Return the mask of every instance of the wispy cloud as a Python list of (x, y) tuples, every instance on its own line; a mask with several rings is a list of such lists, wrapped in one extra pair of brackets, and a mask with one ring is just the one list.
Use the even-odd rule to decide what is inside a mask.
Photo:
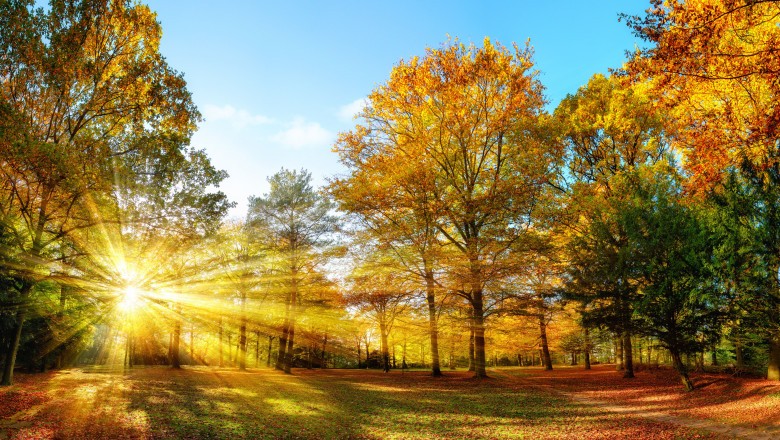
[(219, 106), (211, 105), (205, 105), (202, 110), (203, 115), (207, 121), (228, 121), (233, 125), (240, 128), (250, 126), (274, 124), (275, 120), (266, 116), (258, 114), (254, 114), (242, 109), (237, 109), (230, 105)]
[(291, 123), (287, 124), (288, 128), (271, 136), (271, 140), (288, 147), (295, 149), (312, 146), (326, 146), (332, 142), (334, 135), (316, 122), (308, 122), (304, 119), (300, 117), (296, 117)]
[(346, 122), (350, 122), (354, 120), (355, 115), (362, 111), (364, 107), (368, 105), (368, 98), (360, 98), (348, 104), (341, 106), (338, 111), (337, 115), (339, 119)]

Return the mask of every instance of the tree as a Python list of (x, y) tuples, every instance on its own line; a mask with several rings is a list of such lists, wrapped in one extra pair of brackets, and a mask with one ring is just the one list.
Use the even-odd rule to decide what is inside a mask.
[[(335, 149), (352, 174), (348, 179), (371, 182), (371, 186), (400, 187), (412, 176), (427, 176), (422, 180), (433, 204), (422, 207), (430, 211), (442, 240), (460, 256), (448, 264), (451, 273), (458, 272), (459, 284), (455, 289), (468, 301), (473, 311), (475, 337), (476, 377), (485, 377), (485, 306), (486, 284), (502, 274), (502, 267), (510, 258), (509, 249), (530, 232), (528, 226), (538, 220), (534, 209), (557, 161), (557, 150), (539, 139), (535, 132), (536, 122), (543, 111), (542, 87), (532, 69), (532, 50), (515, 48), (514, 53), (486, 39), (482, 48), (454, 43), (438, 49), (427, 49), (425, 57), (400, 62), (393, 70), (388, 81), (369, 95), (369, 104), (360, 115), (364, 122), (351, 131), (340, 135)], [(403, 207), (411, 211), (419, 206), (407, 204)]]
[(401, 170), (402, 177), (395, 178), (393, 184), (383, 185), (370, 184), (376, 175), (387, 172), (387, 164), (380, 164), (380, 168), (355, 170), (349, 179), (336, 179), (330, 186), (330, 191), (338, 201), (341, 209), (354, 214), (367, 233), (383, 247), (387, 248), (405, 271), (418, 278), (423, 285), (428, 312), (429, 331), (432, 360), (431, 366), (433, 377), (441, 376), (438, 342), (438, 309), (442, 300), (436, 293), (440, 288), (437, 276), (440, 272), (441, 250), (439, 245), (435, 214), (435, 201), (430, 187), (432, 183), (431, 174), (428, 170)]
[[(166, 207), (179, 213), (180, 226), (199, 219), (207, 230), (230, 207), (222, 193), (206, 193), (205, 187), (216, 184), (226, 176), (212, 168), (203, 152), (186, 148), (199, 117), (181, 74), (170, 68), (158, 51), (161, 29), (148, 7), (127, 1), (78, 2), (53, 0), (47, 10), (35, 9), (33, 1), (3, 2), (0, 6), (0, 47), (4, 47), (0, 63), (0, 107), (14, 128), (1, 130), (0, 169), (3, 192), (1, 220), (14, 232), (14, 252), (26, 263), (13, 274), (21, 282), (14, 298), (14, 338), (9, 342), (2, 383), (11, 384), (16, 356), (34, 287), (52, 272), (49, 266), (56, 256), (51, 252), (61, 240), (100, 223), (122, 222), (121, 182), (149, 183), (147, 194), (168, 194)], [(157, 211), (155, 215), (164, 218), (170, 213)], [(189, 183), (181, 187), (183, 174)]]
[[(606, 77), (596, 74), (574, 95), (569, 95), (560, 103), (554, 115), (566, 149), (566, 165), (568, 177), (561, 188), (565, 193), (567, 213), (561, 217), (564, 233), (572, 239), (568, 247), (571, 260), (570, 273), (571, 281), (566, 288), (568, 296), (587, 303), (589, 308), (584, 326), (606, 325), (620, 337), (625, 359), (625, 377), (633, 377), (631, 337), (634, 325), (632, 306), (637, 287), (632, 280), (633, 263), (626, 257), (629, 244), (625, 230), (619, 222), (611, 222), (606, 218), (616, 213), (615, 208), (621, 197), (631, 197), (628, 193), (616, 192), (613, 187), (624, 175), (643, 165), (651, 165), (665, 159), (669, 154), (667, 124), (663, 115), (656, 110), (652, 101), (642, 87), (624, 84), (616, 77)], [(600, 264), (589, 267), (588, 259), (599, 257)]]
[(330, 243), (331, 235), (337, 228), (337, 218), (331, 214), (332, 206), (330, 201), (312, 189), (311, 182), (311, 174), (304, 170), (294, 171), (284, 169), (269, 178), (270, 192), (261, 197), (250, 197), (247, 222), (250, 227), (256, 228), (255, 233), (257, 237), (265, 237), (265, 244), (269, 250), (273, 252), (273, 256), (269, 255), (271, 270), (277, 273), (284, 292), (285, 319), (279, 341), (279, 357), (276, 367), (289, 373), (293, 362), (293, 353), (296, 321), (300, 306), (301, 284), (309, 277), (317, 275), (317, 269), (323, 262), (324, 251)]
[(356, 307), (376, 323), (379, 329), (383, 371), (389, 372), (391, 368), (388, 337), (398, 316), (406, 310), (410, 292), (405, 289), (405, 285), (409, 282), (398, 276), (398, 271), (393, 270), (392, 266), (384, 265), (380, 262), (369, 262), (356, 269), (352, 277), (350, 292), (345, 299), (347, 305)]
[(702, 221), (701, 211), (694, 204), (686, 204), (682, 199), (682, 189), (677, 180), (667, 172), (634, 177), (634, 197), (620, 209), (620, 216), (624, 217), (632, 250), (632, 259), (639, 264), (640, 293), (635, 309), (642, 319), (642, 334), (656, 338), (670, 353), (675, 367), (686, 390), (690, 391), (694, 388), (680, 355), (698, 353), (719, 339), (721, 332), (721, 318), (725, 303), (718, 293), (715, 280), (709, 270), (709, 259), (712, 254), (709, 232)]
[[(780, 72), (780, 21), (776, 1), (750, 1), (712, 0), (693, 2), (662, 2), (655, 0), (645, 17), (626, 17), (638, 35), (650, 43), (647, 48), (636, 52), (626, 67), (628, 74), (637, 81), (648, 79), (660, 101), (678, 122), (679, 129), (675, 144), (685, 155), (687, 168), (691, 175), (690, 188), (703, 191), (716, 190), (732, 168), (738, 170), (759, 190), (756, 195), (766, 198), (758, 202), (770, 222), (777, 211), (778, 189), (774, 175), (780, 156), (780, 113), (776, 104), (780, 91), (777, 77)], [(768, 316), (779, 317), (777, 300), (780, 296), (780, 234), (770, 232), (762, 242), (767, 268), (765, 290), (753, 299), (772, 311)], [(766, 338), (770, 347), (768, 377), (780, 381), (780, 324), (775, 317), (764, 322)]]

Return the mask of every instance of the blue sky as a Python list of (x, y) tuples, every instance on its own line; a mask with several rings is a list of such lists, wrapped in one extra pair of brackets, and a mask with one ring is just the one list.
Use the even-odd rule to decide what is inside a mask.
[(530, 40), (551, 111), (568, 93), (573, 93), (594, 74), (622, 65), (626, 52), (638, 44), (626, 24), (617, 22), (619, 12), (638, 14), (649, 6), (649, 0), (557, 1), (383, 1), (270, 1), (156, 0), (147, 2), (164, 28), (161, 51), (172, 67), (184, 73), (195, 102), (205, 119), (193, 139), (193, 146), (206, 149), (214, 164), (231, 175), (220, 188), (239, 205), (230, 212), (233, 217), (244, 217), (249, 195), (263, 195), (268, 189), (266, 178), (283, 168), (310, 170), (318, 186), (332, 175), (344, 172), (331, 148), (337, 133), (351, 129), (355, 122), (350, 118), (366, 95), (386, 80), (397, 61), (423, 54), (426, 47), (437, 47), (453, 36), (463, 42), (480, 44), (486, 36), (506, 46)]

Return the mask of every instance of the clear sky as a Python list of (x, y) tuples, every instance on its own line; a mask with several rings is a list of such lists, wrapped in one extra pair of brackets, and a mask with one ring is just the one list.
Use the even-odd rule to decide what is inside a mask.
[(195, 102), (205, 119), (193, 139), (193, 146), (206, 149), (214, 164), (231, 175), (220, 187), (237, 204), (230, 216), (244, 217), (249, 195), (262, 195), (268, 191), (266, 178), (283, 168), (310, 170), (317, 185), (322, 185), (327, 177), (344, 172), (331, 148), (337, 133), (354, 127), (352, 117), (367, 94), (386, 80), (397, 61), (424, 54), (425, 47), (438, 47), (450, 37), (479, 45), (486, 36), (506, 46), (530, 40), (551, 110), (569, 93), (573, 93), (594, 74), (622, 65), (626, 52), (638, 43), (625, 23), (618, 23), (618, 13), (640, 14), (650, 5), (648, 0), (612, 0), (590, 1), (572, 0), (440, 1), (424, 0), (364, 1), (265, 0), (251, 1), (175, 0), (149, 0), (149, 7), (157, 13), (163, 29), (161, 51), (173, 68), (183, 72)]

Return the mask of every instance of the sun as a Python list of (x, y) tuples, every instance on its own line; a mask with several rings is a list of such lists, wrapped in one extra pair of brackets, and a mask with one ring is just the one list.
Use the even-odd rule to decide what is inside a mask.
[(142, 300), (141, 293), (137, 287), (133, 286), (127, 286), (120, 292), (121, 300), (118, 305), (119, 309), (126, 312), (131, 312), (137, 309), (141, 304)]

